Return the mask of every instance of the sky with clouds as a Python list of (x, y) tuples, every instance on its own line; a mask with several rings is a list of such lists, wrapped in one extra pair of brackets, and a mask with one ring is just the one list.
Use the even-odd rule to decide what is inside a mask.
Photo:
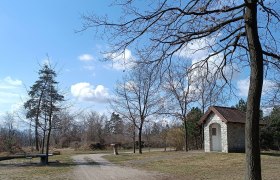
[(34, 0), (26, 1), (14, 1), (4, 0), (0, 2), (0, 20), (1, 24), (0, 33), (0, 60), (1, 64), (0, 77), (0, 114), (2, 115), (6, 112), (14, 110), (22, 104), (26, 98), (26, 90), (39, 78), (37, 73), (41, 64), (48, 60), (54, 65), (58, 75), (57, 79), (60, 83), (60, 87), (72, 104), (78, 108), (87, 108), (102, 112), (107, 112), (106, 102), (111, 94), (117, 80), (121, 78), (125, 64), (132, 56), (130, 51), (126, 49), (125, 54), (120, 54), (115, 58), (114, 62), (102, 62), (99, 60), (109, 55), (100, 54), (104, 49), (109, 48), (107, 44), (101, 40), (95, 37), (95, 33), (91, 31), (77, 33), (82, 27), (82, 14), (91, 12), (102, 15), (105, 13), (113, 17), (118, 10), (110, 6), (110, 1), (84, 0), (82, 2), (62, 0), (58, 1), (38, 1)]
[[(0, 33), (0, 60), (1, 64), (0, 69), (0, 116), (6, 112), (15, 110), (23, 103), (26, 98), (26, 90), (37, 80), (38, 76), (37, 72), (44, 61), (49, 60), (56, 68), (58, 75), (57, 79), (60, 83), (60, 87), (71, 102), (77, 109), (82, 108), (86, 108), (101, 112), (107, 112), (107, 101), (113, 93), (116, 81), (122, 77), (125, 68), (133, 67), (132, 59), (134, 59), (133, 52), (127, 48), (123, 54), (102, 54), (101, 52), (109, 47), (103, 40), (95, 38), (95, 32), (89, 31), (84, 31), (77, 33), (82, 28), (82, 21), (81, 16), (90, 12), (100, 15), (106, 14), (111, 17), (118, 17), (120, 10), (110, 5), (111, 0), (87, 0), (79, 1), (58, 0), (41, 1), (33, 0), (26, 1), (0, 0), (0, 20), (1, 24)], [(248, 80), (247, 75), (240, 75), (236, 83), (239, 96), (245, 98), (248, 90)], [(99, 60), (103, 58), (114, 58), (113, 62), (103, 62)], [(189, 58), (194, 57), (194, 61), (197, 56), (188, 54)], [(206, 52), (199, 52), (202, 57)], [(181, 54), (182, 57), (187, 54)]]

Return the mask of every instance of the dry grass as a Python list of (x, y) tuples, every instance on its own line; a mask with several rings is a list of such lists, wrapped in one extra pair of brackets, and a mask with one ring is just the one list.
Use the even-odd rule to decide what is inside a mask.
[[(40, 165), (40, 158), (33, 158), (32, 160), (28, 159), (16, 159), (10, 160), (0, 161), (0, 180), (21, 179), (21, 180), (40, 179), (62, 180), (73, 179), (73, 172), (72, 172), (76, 165), (71, 157), (71, 156), (79, 154), (106, 153), (111, 153), (113, 150), (103, 151), (83, 151), (81, 150), (77, 151), (70, 149), (55, 149), (56, 151), (60, 151), (62, 155), (57, 155), (49, 157), (50, 165), (46, 166)], [(1, 153), (0, 156), (7, 156), (7, 153)], [(89, 164), (94, 164), (95, 162), (89, 160)]]
[(51, 156), (49, 160), (51, 165), (47, 166), (40, 165), (39, 161), (40, 159), (39, 158), (27, 159), (17, 159), (2, 161), (0, 161), (0, 178), (1, 180), (8, 179), (6, 180), (15, 179), (27, 180), (32, 179), (51, 179), (55, 180), (70, 179), (72, 176), (72, 170), (75, 164), (73, 162), (71, 158), (73, 154), (73, 150), (65, 150), (67, 151), (62, 151), (62, 154), (60, 155), (55, 156)]
[[(143, 155), (135, 154), (122, 154), (118, 156), (114, 156), (110, 155), (106, 156), (107, 159), (113, 162), (128, 166), (130, 166), (147, 170), (157, 171), (168, 174), (175, 175), (177, 179), (236, 179), (244, 179), (245, 159), (244, 154), (238, 153), (219, 153), (187, 152), (152, 152), (150, 153), (144, 153)], [(263, 179), (279, 179), (280, 175), (280, 153), (267, 153), (262, 155), (262, 169)]]
[[(165, 173), (170, 175), (176, 179), (237, 179), (244, 179), (244, 154), (238, 153), (232, 153), (228, 154), (222, 153), (186, 152), (172, 152), (145, 152), (141, 155), (121, 152), (119, 156), (107, 155), (106, 158), (115, 163), (127, 166), (131, 166), (137, 168)], [(64, 149), (59, 151), (61, 151), (61, 155), (49, 157), (51, 162), (50, 166), (43, 166), (39, 165), (39, 158), (32, 159), (31, 161), (27, 159), (19, 159), (4, 161), (0, 161), (0, 179), (6, 180), (15, 179), (53, 179), (64, 180), (73, 178), (72, 169), (76, 166), (72, 161), (71, 156), (77, 154), (98, 153), (96, 152), (75, 151), (72, 149)], [(280, 152), (276, 152), (274, 153), (271, 152), (262, 154), (262, 169), (263, 179), (279, 179), (280, 173)], [(90, 163), (96, 163), (88, 161)]]

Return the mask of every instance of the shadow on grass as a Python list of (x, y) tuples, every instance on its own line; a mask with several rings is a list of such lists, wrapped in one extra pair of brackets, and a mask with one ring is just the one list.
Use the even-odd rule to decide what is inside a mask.
[(111, 165), (108, 163), (99, 163), (94, 161), (90, 161), (84, 162), (85, 161), (79, 162), (81, 161), (69, 162), (64, 162), (54, 161), (50, 161), (48, 165), (40, 164), (42, 163), (28, 162), (6, 162), (8, 163), (2, 162), (0, 165), (0, 167), (34, 167), (62, 167), (81, 166), (79, 165), (88, 166), (92, 166), (107, 165)]
[(269, 156), (280, 157), (280, 152), (261, 152), (261, 155), (265, 155)]

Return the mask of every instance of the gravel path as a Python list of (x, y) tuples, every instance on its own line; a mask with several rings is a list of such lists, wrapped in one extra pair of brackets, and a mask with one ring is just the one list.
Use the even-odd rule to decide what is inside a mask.
[(158, 173), (144, 171), (135, 169), (128, 167), (122, 167), (111, 163), (103, 158), (101, 157), (105, 154), (88, 154), (84, 155), (79, 155), (73, 156), (74, 161), (78, 164), (75, 168), (74, 171), (74, 177), (72, 178), (79, 180), (166, 180), (171, 178), (166, 176), (162, 174)]

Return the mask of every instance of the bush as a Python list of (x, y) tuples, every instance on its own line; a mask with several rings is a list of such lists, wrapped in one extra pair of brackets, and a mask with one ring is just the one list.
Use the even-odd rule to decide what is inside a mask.
[(105, 150), (105, 148), (106, 148), (104, 144), (98, 143), (93, 143), (95, 144), (90, 144), (89, 147), (91, 150)]

